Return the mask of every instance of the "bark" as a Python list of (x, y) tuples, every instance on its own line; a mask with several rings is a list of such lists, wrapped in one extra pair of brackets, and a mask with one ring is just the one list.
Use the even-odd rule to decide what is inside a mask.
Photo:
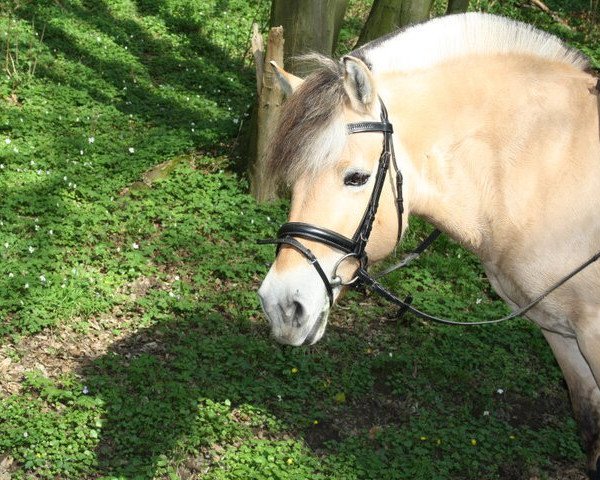
[(433, 0), (402, 0), (400, 22), (399, 27), (403, 27), (428, 20), (433, 2)]
[(467, 11), (469, 3), (469, 0), (449, 0), (447, 9), (446, 14), (448, 14), (463, 13)]
[[(284, 40), (282, 27), (276, 27), (270, 29), (266, 54), (255, 54), (255, 58), (265, 58), (261, 65), (257, 64), (257, 75), (261, 76), (259, 93), (251, 127), (251, 142), (249, 150), (250, 166), (251, 194), (260, 202), (270, 201), (277, 197), (277, 186), (264, 165), (266, 157), (266, 151), (270, 136), (275, 129), (278, 122), (280, 107), (283, 101), (283, 93), (279, 87), (270, 62), (275, 60), (279, 65), (283, 64)], [(260, 44), (256, 41), (256, 45)]]
[(368, 18), (360, 34), (359, 38), (355, 47), (358, 47), (374, 39), (384, 35), (398, 28), (400, 21), (400, 15), (402, 0), (375, 0), (370, 11)]
[(286, 38), (284, 49), (285, 65), (286, 70), (299, 76), (305, 76), (308, 72), (308, 67), (297, 61), (294, 57), (308, 53), (315, 52), (330, 56), (334, 51), (344, 15), (348, 5), (348, 0), (273, 0), (270, 21), (271, 26), (283, 26)]
[(253, 23), (253, 31), (251, 41), (252, 50), (256, 71), (257, 91), (257, 95), (260, 95), (262, 87), (262, 82), (264, 71), (264, 57), (265, 53), (263, 37), (259, 30), (259, 26), (258, 23)]
[(432, 6), (433, 0), (375, 0), (372, 7), (368, 18), (362, 30), (355, 48), (402, 27), (427, 20)]

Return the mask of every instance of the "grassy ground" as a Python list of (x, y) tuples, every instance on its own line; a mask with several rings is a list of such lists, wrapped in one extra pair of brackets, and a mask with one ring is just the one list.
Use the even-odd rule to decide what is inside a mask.
[[(188, 0), (20, 1), (0, 2), (0, 28), (5, 74), (0, 80), (0, 479), (273, 479), (478, 479), (581, 478), (582, 456), (561, 375), (539, 332), (524, 321), (485, 328), (461, 329), (428, 325), (408, 316), (398, 322), (393, 308), (369, 296), (351, 293), (336, 310), (325, 339), (315, 347), (293, 349), (271, 342), (254, 293), (272, 258), (272, 247), (255, 245), (254, 240), (271, 235), (286, 216), (286, 202), (260, 207), (246, 193), (246, 183), (232, 173), (233, 145), (248, 116), (255, 82), (247, 51), (252, 20), (266, 23), (269, 5), (265, 0)], [(445, 239), (418, 265), (389, 280), (414, 293), (416, 304), (437, 314), (496, 316), (506, 310), (489, 288), (474, 258)], [(521, 18), (554, 31), (591, 55), (598, 66), (600, 44), (585, 2), (547, 2), (557, 18), (516, 2), (474, 1), (474, 7)], [(342, 50), (350, 47), (365, 16), (364, 2), (354, 1), (342, 34)], [(415, 222), (406, 244), (409, 248), (423, 235), (424, 227)]]

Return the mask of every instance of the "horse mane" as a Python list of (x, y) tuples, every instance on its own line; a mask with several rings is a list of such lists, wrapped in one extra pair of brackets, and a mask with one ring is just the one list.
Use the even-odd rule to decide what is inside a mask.
[(582, 70), (589, 68), (589, 59), (576, 49), (570, 47), (557, 37), (525, 23), (494, 15), (476, 12), (471, 12), (465, 14), (449, 15), (436, 18), (387, 35), (362, 46), (351, 54), (365, 61), (375, 73), (386, 72), (405, 72), (432, 67), (450, 59), (471, 55), (504, 55), (513, 54), (528, 55), (554, 62), (564, 63)]
[[(364, 61), (375, 74), (385, 72), (405, 72), (433, 67), (445, 61), (468, 55), (497, 55), (522, 54), (567, 64), (582, 70), (589, 67), (587, 57), (578, 51), (569, 47), (556, 37), (524, 23), (479, 12), (440, 17), (388, 35), (369, 43), (349, 54)], [(347, 141), (347, 134), (342, 116), (344, 103), (348, 100), (343, 85), (343, 63), (318, 54), (313, 54), (305, 57), (318, 65), (318, 69), (312, 73), (285, 103), (278, 126), (271, 138), (266, 161), (267, 170), (276, 178), (291, 184), (303, 174), (315, 175), (322, 169), (338, 160)]]

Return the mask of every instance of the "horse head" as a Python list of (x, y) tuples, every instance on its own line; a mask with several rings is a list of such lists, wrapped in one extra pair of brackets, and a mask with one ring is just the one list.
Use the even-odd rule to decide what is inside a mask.
[[(278, 254), (258, 292), (264, 310), (269, 320), (273, 335), (279, 342), (292, 345), (315, 344), (324, 333), (330, 308), (353, 278), (357, 269), (388, 256), (397, 242), (399, 225), (393, 172), (386, 176), (377, 175), (385, 150), (391, 148), (391, 123), (377, 121), (383, 116), (376, 83), (367, 66), (357, 58), (346, 56), (339, 62), (321, 59), (322, 68), (303, 81), (275, 66), (276, 74), (284, 91), (291, 94), (286, 103), (269, 151), (267, 164), (273, 173), (283, 178), (291, 188), (292, 194), (289, 222), (282, 227), (288, 233), (280, 234)], [(380, 186), (367, 234), (359, 232), (373, 199), (379, 177)], [(365, 240), (364, 255), (357, 255), (354, 241), (359, 242)]]

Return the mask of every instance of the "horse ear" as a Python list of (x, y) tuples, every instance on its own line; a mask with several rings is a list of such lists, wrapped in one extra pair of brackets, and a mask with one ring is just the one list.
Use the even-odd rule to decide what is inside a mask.
[(296, 76), (286, 71), (278, 65), (275, 61), (271, 61), (270, 63), (274, 71), (276, 77), (283, 92), (286, 97), (290, 96), (304, 81), (303, 79)]
[(370, 112), (377, 98), (377, 94), (373, 77), (367, 65), (359, 59), (351, 56), (346, 56), (342, 58), (344, 65), (344, 87), (347, 94), (354, 109), (360, 112)]

